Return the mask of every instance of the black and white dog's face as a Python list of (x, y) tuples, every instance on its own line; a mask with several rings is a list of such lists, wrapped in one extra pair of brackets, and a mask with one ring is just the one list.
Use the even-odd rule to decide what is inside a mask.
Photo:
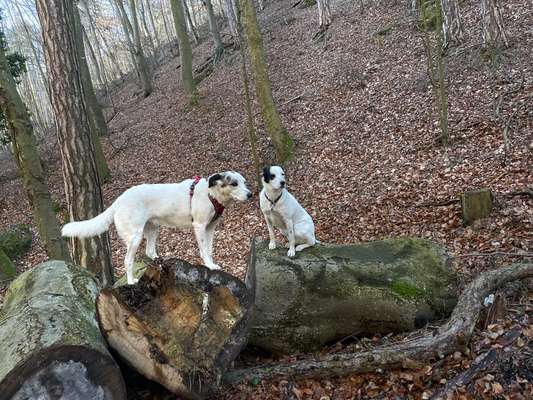
[(284, 188), (286, 184), (285, 174), (282, 168), (278, 166), (271, 166), (263, 168), (262, 182), (264, 187), (268, 187), (275, 190), (279, 190)]
[(246, 201), (252, 197), (252, 192), (247, 188), (245, 178), (237, 172), (233, 171), (227, 171), (222, 173), (218, 173), (210, 176), (208, 180), (208, 184), (209, 188), (217, 190), (222, 197), (239, 201)]

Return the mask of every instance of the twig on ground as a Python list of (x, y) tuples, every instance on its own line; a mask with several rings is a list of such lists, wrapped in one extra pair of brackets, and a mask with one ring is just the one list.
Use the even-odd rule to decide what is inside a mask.
[(533, 253), (514, 253), (508, 252), (494, 251), (496, 252), (480, 253), (472, 253), (462, 254), (454, 256), (452, 256), (452, 258), (456, 258), (477, 257), (500, 256), (522, 257), (533, 257)]

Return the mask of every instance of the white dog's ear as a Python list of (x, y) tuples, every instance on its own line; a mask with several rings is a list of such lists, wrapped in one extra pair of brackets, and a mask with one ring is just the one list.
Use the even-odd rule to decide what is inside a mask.
[(224, 176), (218, 173), (213, 175), (208, 178), (208, 187), (211, 187), (217, 185), (217, 182), (222, 180), (224, 177)]

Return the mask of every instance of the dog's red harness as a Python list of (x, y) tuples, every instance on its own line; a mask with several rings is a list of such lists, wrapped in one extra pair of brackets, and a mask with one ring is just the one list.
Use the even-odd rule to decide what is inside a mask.
[[(208, 194), (208, 196), (215, 210), (215, 214), (210, 222), (211, 223), (217, 220), (223, 213), (225, 209), (225, 207), (218, 201), (215, 198)], [(192, 204), (192, 198), (194, 194), (195, 187), (202, 178), (201, 176), (195, 176), (193, 177), (193, 181), (191, 184), (189, 193), (191, 202)]]

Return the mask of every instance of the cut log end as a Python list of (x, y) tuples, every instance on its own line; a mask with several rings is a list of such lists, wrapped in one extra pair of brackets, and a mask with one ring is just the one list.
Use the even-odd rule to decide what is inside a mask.
[(0, 393), (13, 400), (37, 399), (50, 400), (60, 398), (75, 400), (93, 399), (102, 400), (124, 399), (124, 388), (122, 380), (116, 372), (116, 365), (110, 357), (96, 351), (80, 346), (62, 346), (36, 353), (26, 362), (18, 368), (12, 370), (0, 385)]
[(198, 398), (216, 390), (221, 374), (245, 345), (249, 322), (252, 300), (243, 283), (223, 272), (214, 272), (202, 266), (193, 266), (182, 261), (168, 260), (149, 266), (137, 285), (103, 290), (97, 298), (97, 307), (101, 326), (110, 345), (130, 364), (148, 378), (158, 382), (173, 392), (188, 398)]

